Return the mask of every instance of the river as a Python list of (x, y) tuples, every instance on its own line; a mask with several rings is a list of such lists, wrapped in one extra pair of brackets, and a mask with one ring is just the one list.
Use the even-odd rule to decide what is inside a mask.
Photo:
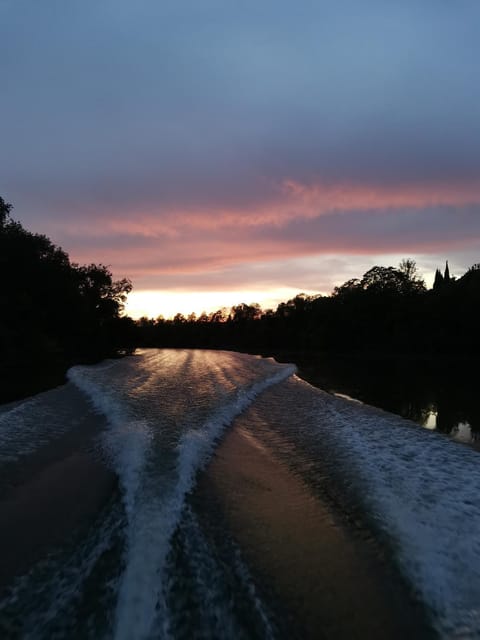
[(0, 408), (0, 546), (2, 554), (0, 625), (1, 638), (104, 638), (137, 640), (149, 638), (365, 638), (400, 637), (480, 638), (480, 543), (480, 471), (477, 452), (392, 413), (322, 391), (295, 375), (295, 366), (270, 359), (229, 352), (190, 350), (143, 350), (130, 358), (71, 368), (67, 385)]

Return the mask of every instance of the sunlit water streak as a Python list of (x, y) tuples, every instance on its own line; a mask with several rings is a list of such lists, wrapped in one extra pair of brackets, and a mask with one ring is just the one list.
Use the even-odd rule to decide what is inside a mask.
[(0, 460), (12, 465), (86, 419), (106, 418), (107, 426), (100, 434), (101, 451), (118, 476), (121, 490), (89, 532), (15, 582), (0, 608), (1, 637), (64, 638), (81, 631), (82, 637), (126, 639), (163, 638), (272, 638), (280, 635), (272, 611), (273, 604), (261, 599), (240, 551), (224, 532), (224, 551), (212, 544), (196, 514), (184, 502), (195, 483), (197, 471), (207, 464), (221, 435), (243, 411), (258, 417), (251, 423), (266, 436), (265, 442), (308, 480), (317, 460), (322, 460), (321, 474), (329, 474), (341, 493), (357, 504), (375, 535), (383, 537), (418, 598), (428, 606), (439, 637), (480, 638), (480, 540), (480, 472), (478, 454), (387, 413), (321, 392), (293, 376), (294, 367), (238, 353), (183, 350), (146, 350), (133, 357), (69, 370), (69, 385), (6, 408), (0, 414)]
[(193, 487), (195, 473), (210, 457), (215, 441), (223, 430), (253, 399), (260, 391), (291, 374), (292, 366), (279, 367), (274, 362), (225, 353), (172, 351), (146, 355), (143, 365), (149, 376), (138, 376), (135, 369), (134, 386), (130, 370), (137, 366), (133, 358), (121, 367), (74, 368), (70, 372), (70, 379), (91, 398), (95, 408), (107, 416), (110, 428), (105, 435), (105, 444), (121, 482), (127, 519), (125, 571), (120, 582), (114, 637), (120, 639), (147, 638), (151, 632), (154, 619), (159, 620), (167, 636), (169, 627), (169, 612), (163, 587), (165, 583), (165, 564), (171, 539), (181, 518), (185, 494)]

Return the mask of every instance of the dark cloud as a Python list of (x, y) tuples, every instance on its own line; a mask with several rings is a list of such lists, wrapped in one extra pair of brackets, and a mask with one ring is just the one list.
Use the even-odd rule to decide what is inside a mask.
[(277, 237), (287, 238), (292, 246), (298, 244), (302, 246), (308, 245), (311, 249), (320, 252), (331, 251), (351, 253), (375, 253), (380, 249), (386, 253), (409, 251), (418, 253), (476, 246), (480, 246), (480, 204), (463, 207), (438, 207), (427, 209), (386, 210), (337, 212), (310, 220), (294, 220), (282, 229), (262, 229), (261, 235), (270, 239)]
[(138, 201), (184, 204), (224, 204), (245, 199), (249, 184), (257, 199), (266, 183), (258, 182), (258, 177), (303, 179), (407, 181), (480, 176), (480, 86), (477, 81), (479, 3), (470, 2), (366, 2), (360, 7), (354, 0), (331, 3), (252, 2), (141, 2), (141, 7), (126, 0), (72, 3), (7, 0), (0, 5), (3, 28), (0, 62), (4, 98), (2, 104), (2, 184), (16, 194), (31, 193), (30, 206), (57, 190), (59, 199), (90, 204), (98, 199), (109, 202)]
[[(432, 251), (449, 246), (457, 251), (478, 240), (480, 212), (477, 207), (435, 207), (356, 210), (355, 202), (339, 211), (326, 207), (318, 218), (295, 205), (281, 223), (263, 221), (262, 210), (281, 206), (281, 186), (287, 178), (304, 184), (393, 186), (407, 190), (427, 182), (432, 193), (448, 184), (480, 181), (480, 86), (478, 79), (480, 4), (474, 0), (406, 0), (402, 3), (377, 0), (304, 1), (159, 0), (88, 0), (78, 3), (49, 0), (0, 0), (1, 153), (0, 158), (0, 193), (15, 205), (15, 214), (32, 229), (47, 232), (77, 256), (113, 263), (118, 271), (136, 274), (172, 273), (181, 265), (192, 272), (200, 265), (216, 274), (232, 265), (319, 252)], [(255, 227), (219, 223), (225, 210), (238, 220), (260, 218)], [(147, 217), (153, 231), (125, 228), (127, 222), (142, 224)], [(191, 220), (204, 221), (210, 215), (209, 230)], [(99, 234), (84, 232), (85, 227), (98, 228)]]

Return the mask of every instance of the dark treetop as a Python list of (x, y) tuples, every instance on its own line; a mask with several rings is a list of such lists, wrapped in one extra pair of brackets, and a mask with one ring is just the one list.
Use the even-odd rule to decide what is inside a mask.
[(130, 345), (129, 336), (133, 323), (130, 319), (120, 317), (124, 301), (132, 286), (128, 280), (113, 281), (111, 272), (106, 266), (93, 264), (83, 266), (70, 262), (68, 255), (45, 236), (29, 232), (10, 216), (12, 207), (0, 197), (0, 366), (1, 380), (0, 401), (5, 401), (61, 381), (67, 367), (78, 362), (91, 362), (116, 353), (122, 348)]

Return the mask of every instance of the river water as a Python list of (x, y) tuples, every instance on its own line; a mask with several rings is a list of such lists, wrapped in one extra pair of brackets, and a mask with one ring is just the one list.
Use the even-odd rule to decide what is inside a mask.
[(478, 402), (478, 364), (476, 359), (446, 357), (400, 357), (332, 356), (295, 353), (286, 356), (298, 365), (300, 375), (313, 384), (325, 390), (352, 398), (397, 414), (413, 421), (428, 429), (444, 434), (457, 441), (480, 449), (480, 406)]
[[(480, 638), (480, 471), (478, 453), (389, 413), (321, 391), (296, 376), (294, 366), (239, 353), (189, 350), (145, 350), (130, 358), (70, 369), (68, 385), (17, 403), (3, 406), (0, 411), (1, 512), (21, 483), (18, 470), (71, 435), (89, 428), (89, 455), (114, 473), (119, 481), (84, 527), (73, 526), (61, 543), (57, 542), (6, 583), (0, 607), (0, 634), (2, 638), (107, 638), (131, 640), (153, 638), (291, 638), (293, 629), (276, 594), (263, 586), (253, 565), (248, 540), (255, 540), (258, 530), (254, 520), (236, 537), (210, 504), (194, 499), (199, 472), (207, 466), (226, 433), (240, 429), (244, 439), (257, 439), (255, 446), (265, 446), (314, 497), (316, 485), (325, 475), (335, 497), (335, 508), (357, 514), (368, 531), (392, 557), (391, 561), (439, 638)], [(21, 555), (13, 537), (2, 556)], [(268, 511), (268, 492), (263, 492), (263, 511)], [(293, 533), (288, 545), (300, 544)]]

